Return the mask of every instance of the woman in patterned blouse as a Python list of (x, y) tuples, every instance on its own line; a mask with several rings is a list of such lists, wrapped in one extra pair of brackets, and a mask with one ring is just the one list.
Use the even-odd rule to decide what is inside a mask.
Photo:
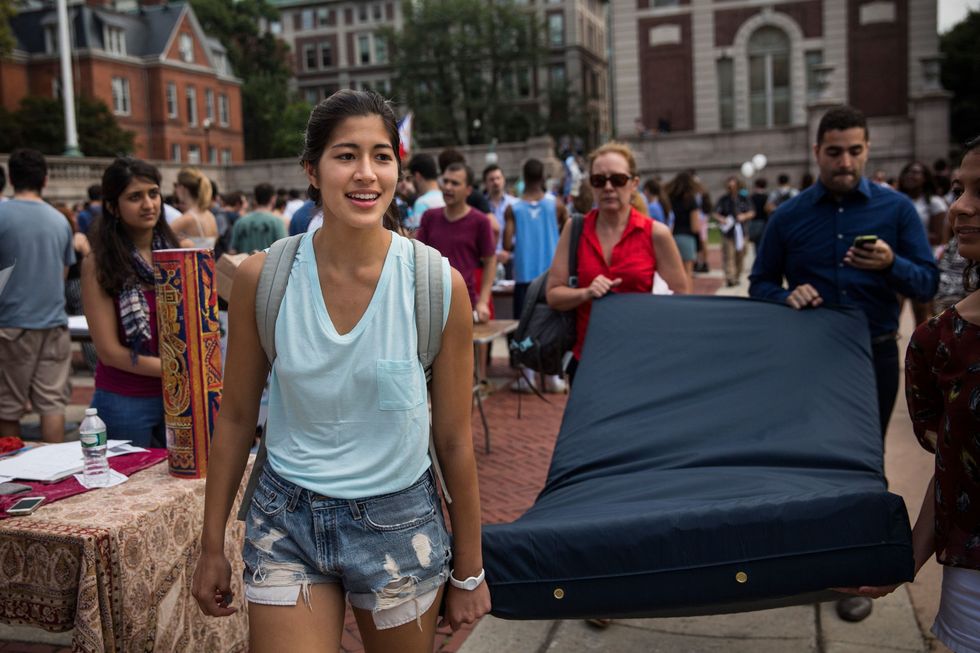
[[(917, 326), (906, 355), (906, 397), (915, 433), (922, 446), (935, 454), (935, 472), (928, 485), (912, 535), (916, 572), (934, 553), (944, 568), (940, 608), (931, 631), (955, 653), (980, 653), (980, 289), (980, 136), (967, 143), (960, 179), (953, 190), (958, 197), (948, 212), (961, 254), (968, 262), (963, 278), (968, 295), (937, 316)], [(871, 597), (883, 596), (898, 586), (857, 588), (849, 591)]]

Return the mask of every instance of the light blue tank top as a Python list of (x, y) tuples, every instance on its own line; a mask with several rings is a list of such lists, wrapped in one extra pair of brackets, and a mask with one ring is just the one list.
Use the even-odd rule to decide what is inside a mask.
[[(347, 499), (368, 497), (402, 490), (413, 484), (428, 468), (429, 417), (424, 372), (418, 357), (415, 312), (414, 248), (410, 241), (394, 233), (375, 292), (362, 318), (348, 334), (339, 335), (325, 309), (312, 242), (315, 231), (304, 235), (292, 268), (275, 329), (277, 355), (271, 375), (267, 437), (268, 461), (274, 471), (290, 482), (324, 496)], [(450, 267), (443, 257), (444, 299), (443, 327), (448, 316), (451, 293)]]
[(511, 206), (515, 221), (515, 242), (513, 256), (514, 276), (516, 283), (529, 283), (549, 268), (557, 245), (559, 235), (556, 214), (556, 202), (554, 198), (546, 197), (538, 201), (519, 200)]

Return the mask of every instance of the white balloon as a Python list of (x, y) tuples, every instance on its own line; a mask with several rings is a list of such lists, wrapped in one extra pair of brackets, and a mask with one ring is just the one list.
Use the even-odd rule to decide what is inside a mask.
[(767, 158), (764, 154), (758, 153), (752, 157), (751, 161), (756, 171), (760, 171), (766, 167), (767, 163)]
[(485, 163), (488, 165), (492, 165), (498, 163), (498, 156), (496, 152), (490, 151), (485, 154)]
[(755, 172), (755, 167), (751, 161), (747, 161), (742, 164), (741, 168), (741, 172), (744, 177), (748, 178), (753, 176)]

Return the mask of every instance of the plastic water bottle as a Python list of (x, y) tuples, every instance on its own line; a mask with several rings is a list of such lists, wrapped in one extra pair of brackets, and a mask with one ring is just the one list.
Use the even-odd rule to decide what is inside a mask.
[(107, 458), (107, 432), (106, 425), (98, 416), (96, 408), (88, 408), (85, 412), (85, 417), (80, 426), (80, 439), (84, 462), (84, 469), (83, 474), (86, 485), (90, 487), (103, 487), (109, 485), (110, 473)]

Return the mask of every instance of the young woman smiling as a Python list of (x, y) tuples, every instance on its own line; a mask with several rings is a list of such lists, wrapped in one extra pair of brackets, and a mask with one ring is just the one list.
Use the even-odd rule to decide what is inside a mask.
[[(483, 580), (478, 489), (470, 432), (471, 389), (457, 380), (472, 378), (472, 314), (465, 283), (443, 258), (446, 313), (441, 350), (433, 363), (431, 397), (435, 445), (453, 502), (448, 506), (454, 537), (448, 538), (428, 456), (429, 417), (423, 368), (417, 357), (417, 334), (403, 325), (414, 324), (414, 245), (392, 230), (399, 224), (393, 198), (400, 171), (399, 144), (394, 114), (386, 101), (374, 93), (342, 90), (320, 103), (311, 113), (302, 160), (310, 183), (309, 195), (323, 210), (323, 227), (302, 236), (276, 325), (276, 357), (272, 372), (266, 442), (268, 457), (247, 517), (244, 553), (251, 651), (338, 651), (344, 624), (345, 596), (350, 600), (367, 651), (431, 652), (440, 598), (446, 593), (445, 621), (455, 629), (489, 611), (489, 592)], [(225, 525), (251, 448), (262, 390), (269, 370), (256, 327), (256, 287), (266, 254), (258, 253), (241, 264), (232, 295), (225, 384), (207, 482), (202, 552), (194, 578), (194, 594), (205, 614), (231, 615), (230, 566), (223, 552)]]
[(92, 407), (97, 408), (110, 437), (131, 439), (138, 446), (165, 446), (161, 364), (158, 351), (156, 309), (152, 255), (153, 250), (176, 247), (179, 242), (164, 218), (159, 171), (151, 164), (132, 158), (117, 159), (105, 170), (102, 181), (103, 210), (92, 226), (91, 255), (84, 258), (81, 269), (82, 303), (98, 358)]

